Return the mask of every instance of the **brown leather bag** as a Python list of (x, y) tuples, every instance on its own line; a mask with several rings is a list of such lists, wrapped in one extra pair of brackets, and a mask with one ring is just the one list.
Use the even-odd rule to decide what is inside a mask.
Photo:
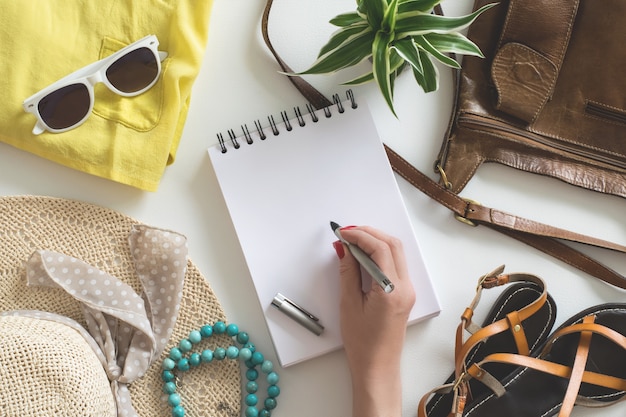
[[(485, 59), (466, 57), (459, 75), (456, 102), (448, 134), (443, 143), (437, 163), (442, 175), (442, 180), (455, 194), (462, 190), (483, 162), (496, 162), (529, 172), (555, 177), (568, 183), (596, 191), (626, 197), (626, 78), (623, 71), (626, 66), (626, 2), (621, 0), (502, 0), (472, 24), (467, 35), (479, 45), (485, 55)], [(475, 10), (493, 0), (475, 0)]]
[[(457, 219), (472, 225), (482, 225), (523, 242), (612, 285), (626, 289), (626, 277), (565, 243), (569, 241), (626, 253), (626, 246), (551, 226), (485, 206), (457, 195), (482, 162), (492, 161), (559, 178), (583, 187), (626, 197), (626, 140), (620, 141), (619, 131), (626, 135), (626, 123), (614, 115), (606, 122), (608, 112), (589, 110), (587, 101), (593, 99), (594, 110), (609, 105), (622, 109), (626, 108), (626, 82), (621, 75), (620, 57), (626, 65), (626, 58), (617, 48), (623, 32), (614, 20), (626, 21), (626, 3), (622, 0), (604, 0), (601, 8), (590, 0), (548, 0), (502, 0), (499, 6), (487, 11), (470, 28), (470, 38), (479, 30), (479, 39), (475, 39), (484, 50), (494, 51), (497, 44), (502, 54), (491, 53), (484, 59), (467, 58), (457, 78), (457, 95), (449, 129), (436, 165), (443, 175), (439, 184), (420, 171), (389, 147), (384, 146), (393, 170), (421, 191), (452, 211)], [(612, 51), (608, 57), (591, 52), (584, 59), (593, 61), (565, 71), (572, 45), (588, 42), (580, 36), (594, 38)], [(290, 76), (289, 80), (316, 109), (333, 105), (331, 101), (302, 78)], [(267, 0), (262, 21), (262, 35), (267, 46), (284, 72), (294, 73), (272, 45), (268, 32), (269, 17), (273, 0)], [(549, 114), (561, 114), (541, 129), (560, 132), (563, 136), (549, 139), (529, 129)], [(593, 94), (597, 62), (603, 62), (606, 79), (601, 85), (616, 86), (615, 90), (606, 87)], [(490, 128), (462, 124), (468, 114), (488, 118), (492, 113)], [(495, 94), (496, 83), (491, 82), (490, 69), (494, 60), (501, 96)], [(596, 123), (604, 129), (598, 138), (588, 136)], [(577, 143), (565, 134), (578, 134), (587, 147)], [(568, 85), (561, 91), (561, 79), (568, 72)], [(574, 107), (563, 94), (578, 98)], [(476, 0), (475, 9), (489, 2), (484, 0)], [(590, 91), (589, 97), (581, 99), (581, 91)], [(610, 33), (597, 34), (608, 27), (611, 20)], [(591, 20), (579, 17), (583, 13), (589, 13)], [(567, 143), (578, 151), (565, 150)], [(580, 123), (578, 128), (571, 128), (569, 123)], [(602, 20), (599, 10), (607, 10)], [(611, 34), (619, 39), (610, 43)], [(582, 58), (576, 55), (573, 65)], [(441, 7), (436, 7), (435, 12), (442, 13)], [(523, 122), (529, 115), (532, 122)], [(566, 116), (568, 123), (560, 122)], [(494, 126), (502, 127), (497, 133)], [(577, 120), (583, 117), (591, 120)], [(484, 18), (483, 24), (477, 25)]]

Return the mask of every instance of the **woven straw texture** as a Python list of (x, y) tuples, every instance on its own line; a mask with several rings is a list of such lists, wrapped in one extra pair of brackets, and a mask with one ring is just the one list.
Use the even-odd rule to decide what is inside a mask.
[[(141, 293), (141, 286), (130, 257), (128, 239), (131, 228), (137, 221), (112, 210), (76, 201), (49, 197), (19, 196), (0, 198), (0, 311), (21, 310), (42, 310), (70, 317), (85, 326), (85, 322), (78, 301), (56, 289), (26, 287), (23, 264), (36, 249), (50, 249), (78, 258), (118, 278)], [(202, 325), (226, 320), (225, 314), (210, 286), (192, 261), (188, 261), (179, 316), (171, 339), (160, 358), (154, 362), (145, 376), (130, 385), (133, 406), (141, 417), (171, 416), (171, 411), (162, 393), (161, 362), (169, 350), (194, 329), (199, 329)], [(221, 361), (203, 365), (182, 375), (180, 394), (188, 416), (204, 415), (236, 417), (240, 415), (241, 381), (239, 364), (234, 361)], [(231, 345), (231, 339), (221, 334), (202, 342), (197, 349)], [(12, 365), (19, 372), (20, 367), (34, 366), (33, 362), (17, 363)], [(0, 410), (0, 415), (29, 415), (22, 412), (5, 414), (6, 410)]]
[(10, 382), (10, 386), (0, 391), (0, 402), (3, 408), (0, 414), (5, 415), (69, 416), (111, 417), (115, 415), (115, 407), (108, 378), (105, 372), (90, 346), (80, 334), (70, 327), (56, 322), (25, 317), (0, 316), (0, 364), (0, 380)]

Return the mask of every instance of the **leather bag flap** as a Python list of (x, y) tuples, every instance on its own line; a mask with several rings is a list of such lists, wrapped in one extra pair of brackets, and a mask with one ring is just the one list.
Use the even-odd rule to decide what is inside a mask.
[(552, 0), (530, 1), (511, 0), (499, 43), (499, 48), (494, 57), (491, 74), (498, 96), (496, 108), (528, 123), (533, 122), (552, 93), (569, 41), (578, 6), (580, 0), (556, 1)]

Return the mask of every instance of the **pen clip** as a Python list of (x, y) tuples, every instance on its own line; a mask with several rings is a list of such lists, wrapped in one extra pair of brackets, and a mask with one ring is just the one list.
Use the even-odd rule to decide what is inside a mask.
[(279, 293), (275, 296), (281, 299), (281, 301), (286, 302), (293, 306), (293, 307), (297, 309), (305, 315), (310, 319), (316, 322), (319, 322), (319, 318), (314, 315), (290, 299)]

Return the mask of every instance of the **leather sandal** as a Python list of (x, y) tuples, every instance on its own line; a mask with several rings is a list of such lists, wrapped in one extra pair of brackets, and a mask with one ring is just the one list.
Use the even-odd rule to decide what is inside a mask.
[[(544, 343), (550, 333), (556, 318), (556, 304), (547, 292), (543, 280), (533, 275), (520, 273), (503, 275), (504, 265), (479, 278), (475, 296), (470, 305), (465, 309), (456, 333), (455, 350), (455, 370), (445, 383), (450, 384), (461, 376), (471, 364), (482, 360), (490, 354), (503, 352), (530, 355)], [(482, 290), (499, 287), (506, 284), (512, 284), (497, 298), (481, 327), (472, 322), (473, 314), (480, 300)], [(453, 394), (441, 393), (433, 395), (426, 407), (428, 417), (443, 417), (449, 415), (454, 399)], [(514, 370), (517, 366), (505, 364), (488, 364), (489, 371), (497, 378), (503, 378)], [(488, 392), (488, 388), (479, 382), (470, 380), (467, 389), (476, 397)], [(465, 333), (470, 333), (465, 341)]]
[[(544, 344), (536, 357), (507, 353), (494, 353), (473, 364), (454, 382), (440, 387), (423, 397), (418, 409), (418, 417), (426, 417), (426, 398), (432, 393), (442, 394), (447, 393), (454, 396), (454, 408), (449, 415), (456, 417), (547, 417), (551, 416), (568, 417), (575, 405), (594, 407), (611, 405), (626, 399), (626, 309), (626, 303), (601, 304), (583, 311), (568, 320), (555, 331)], [(487, 365), (504, 364), (517, 366), (516, 370), (504, 378), (497, 378), (487, 370)], [(482, 396), (476, 396), (466, 405), (466, 398), (470, 380), (478, 381), (489, 389)]]

